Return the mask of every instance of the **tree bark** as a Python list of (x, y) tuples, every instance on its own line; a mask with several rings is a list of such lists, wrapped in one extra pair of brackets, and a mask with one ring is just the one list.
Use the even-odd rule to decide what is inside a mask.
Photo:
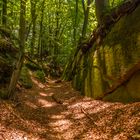
[(20, 74), (24, 59), (24, 53), (25, 37), (25, 21), (26, 5), (26, 0), (21, 0), (20, 3), (20, 21), (19, 26), (20, 24), (19, 35), (19, 41), (20, 39), (19, 48), (19, 57), (14, 70), (12, 74), (11, 81), (10, 79), (10, 84), (8, 90), (8, 96), (9, 98), (15, 95), (14, 94), (14, 93), (18, 79), (19, 79)]
[(83, 4), (84, 16), (84, 20), (82, 32), (82, 37), (83, 39), (86, 35), (88, 24), (89, 12), (90, 8), (91, 0), (88, 0), (87, 2), (87, 6), (86, 11), (84, 7), (85, 7), (84, 3), (81, 4)]
[(7, 0), (3, 0), (2, 5), (3, 5), (2, 8), (2, 25), (6, 26), (7, 22)]
[(107, 0), (95, 0), (95, 5), (96, 13), (96, 17), (99, 25), (102, 25), (103, 24), (103, 20), (102, 19), (105, 13), (107, 8), (108, 8), (109, 4), (109, 1)]
[(32, 59), (34, 55), (34, 53), (35, 42), (36, 32), (36, 4), (35, 0), (33, 1), (34, 0), (30, 0), (31, 6), (31, 12), (32, 26), (32, 36), (30, 46), (30, 55)]
[(45, 4), (45, 0), (43, 0), (42, 5), (41, 14), (40, 27), (39, 35), (38, 42), (38, 53), (41, 59), (41, 63), (42, 61), (42, 38), (43, 32), (42, 34), (43, 29), (43, 25), (44, 15)]
[(77, 32), (76, 33), (77, 29), (77, 25), (78, 11), (78, 4), (79, 0), (76, 0), (75, 7), (75, 13), (74, 26), (73, 35), (73, 39), (74, 43), (73, 43), (75, 47), (76, 45), (76, 40), (77, 42), (76, 38)]

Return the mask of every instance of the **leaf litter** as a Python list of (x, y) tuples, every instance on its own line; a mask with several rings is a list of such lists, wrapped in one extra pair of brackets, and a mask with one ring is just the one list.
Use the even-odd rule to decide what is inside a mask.
[(57, 83), (54, 81), (49, 81), (42, 86), (40, 82), (33, 79), (35, 81), (34, 85), (32, 89), (24, 89), (17, 93), (16, 101), (8, 101), (0, 100), (0, 140), (138, 140), (132, 136), (139, 135), (140, 127), (140, 102), (125, 104), (117, 102), (114, 103), (97, 100), (93, 100), (92, 98), (86, 97), (81, 96), (79, 92), (74, 90), (71, 86), (71, 82), (61, 82)]

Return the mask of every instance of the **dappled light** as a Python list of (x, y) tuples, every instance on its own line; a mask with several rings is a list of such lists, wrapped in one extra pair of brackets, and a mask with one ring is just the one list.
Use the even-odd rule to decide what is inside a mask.
[(38, 87), (43, 88), (46, 86), (37, 80), (33, 78), (32, 79), (32, 80)]
[(36, 109), (37, 107), (38, 106), (32, 103), (27, 101), (26, 100), (26, 105), (32, 108)]
[(61, 133), (69, 129), (69, 128), (72, 124), (70, 120), (62, 119), (63, 120), (59, 119), (58, 121), (50, 123), (49, 126), (51, 127), (56, 131), (60, 132)]
[[(129, 137), (135, 134), (135, 131), (140, 121), (140, 106), (139, 102), (129, 104), (105, 102), (98, 100), (93, 100), (88, 97), (81, 97), (78, 92), (71, 87), (69, 82), (64, 82), (60, 83), (58, 88), (58, 84), (52, 82), (47, 84), (46, 88), (43, 89), (35, 84), (31, 90), (24, 91), (20, 96), (18, 96), (20, 102), (18, 104), (2, 102), (0, 104), (3, 113), (0, 112), (1, 117), (0, 120), (0, 130), (3, 130), (1, 134), (5, 133), (6, 138), (12, 137), (16, 138), (23, 140), (27, 139), (35, 140), (39, 139), (40, 140), (63, 140), (61, 139), (68, 140), (78, 139), (85, 140), (122, 140), (129, 140)], [(17, 133), (16, 137), (15, 136), (16, 132)]]
[(0, 140), (140, 140), (140, 0), (74, 0), (18, 0), (1, 0), (0, 3)]
[(46, 93), (42, 92), (40, 92), (39, 95), (46, 97), (48, 95)]
[(44, 108), (49, 107), (55, 106), (54, 105), (56, 104), (53, 105), (52, 102), (50, 102), (44, 99), (38, 99), (38, 103), (39, 103), (41, 107), (46, 107)]

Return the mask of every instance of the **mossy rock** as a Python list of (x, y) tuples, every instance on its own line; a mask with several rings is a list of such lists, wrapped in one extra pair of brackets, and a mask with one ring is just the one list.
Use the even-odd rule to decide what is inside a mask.
[(28, 88), (32, 88), (33, 84), (28, 70), (27, 67), (23, 66), (23, 68), (22, 68), (19, 80), (20, 84), (25, 88), (30, 89)]
[(12, 74), (13, 66), (11, 66), (7, 60), (1, 57), (0, 58), (0, 83), (2, 83), (9, 82), (11, 74)]
[(104, 101), (115, 102), (130, 103), (138, 101), (138, 99), (137, 98), (133, 98), (128, 91), (127, 92), (126, 86), (122, 86), (117, 89), (112, 93), (108, 95), (103, 98)]
[(127, 89), (130, 94), (133, 98), (138, 99), (140, 102), (140, 69), (139, 71), (135, 73), (135, 76), (134, 74), (130, 80), (127, 85)]

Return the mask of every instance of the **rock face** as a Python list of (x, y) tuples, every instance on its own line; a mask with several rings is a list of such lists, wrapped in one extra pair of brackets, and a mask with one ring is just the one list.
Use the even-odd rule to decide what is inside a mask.
[[(124, 81), (114, 90), (109, 94), (105, 96), (105, 93), (113, 87), (117, 83), (119, 83), (119, 79), (123, 78), (125, 74), (127, 74), (129, 70), (133, 68), (136, 63), (140, 63), (140, 15), (139, 17), (140, 9), (139, 5), (132, 13), (124, 16), (113, 26), (111, 30), (104, 39), (102, 44), (98, 45), (94, 44), (90, 51), (89, 51), (80, 58), (79, 65), (77, 68), (76, 73), (73, 79), (73, 86), (78, 89), (82, 91), (83, 95), (90, 96), (96, 99), (101, 98), (108, 101), (118, 101), (127, 102), (136, 101), (140, 101), (140, 65), (135, 72)], [(79, 57), (81, 52), (80, 51), (76, 58), (77, 60)]]
[(16, 50), (14, 50), (10, 42), (7, 40), (3, 38), (0, 38), (0, 83), (6, 83), (10, 80), (10, 76), (11, 76), (14, 64), (14, 62), (16, 59), (16, 57), (15, 57), (17, 53)]

